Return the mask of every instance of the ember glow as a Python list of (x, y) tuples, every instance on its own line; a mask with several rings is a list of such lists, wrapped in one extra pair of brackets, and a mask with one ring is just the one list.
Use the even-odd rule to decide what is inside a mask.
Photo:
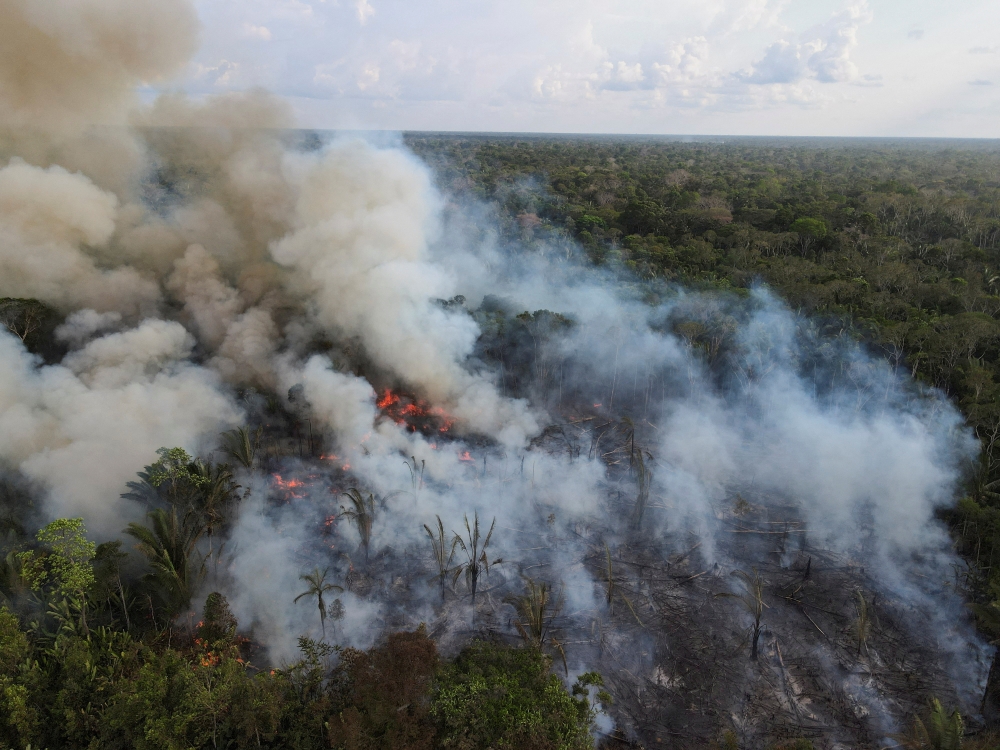
[(286, 499), (300, 499), (306, 496), (304, 489), (307, 485), (302, 480), (294, 479), (284, 480), (280, 474), (272, 474), (272, 480), (273, 486), (284, 493)]
[(386, 389), (383, 394), (376, 402), (376, 406), (388, 417), (397, 424), (405, 426), (408, 431), (429, 434), (436, 432), (441, 433), (446, 433), (454, 426), (455, 418), (439, 407), (430, 405), (424, 400), (402, 393)]

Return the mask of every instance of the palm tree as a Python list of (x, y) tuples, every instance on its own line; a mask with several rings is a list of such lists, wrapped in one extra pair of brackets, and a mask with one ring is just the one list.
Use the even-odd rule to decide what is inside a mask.
[(453, 581), (464, 573), (467, 585), (471, 593), (472, 602), (473, 620), (475, 616), (475, 609), (478, 584), (481, 575), (488, 575), (490, 566), (502, 563), (500, 558), (490, 562), (486, 551), (489, 545), (495, 526), (495, 517), (485, 538), (481, 538), (479, 528), (478, 511), (474, 517), (474, 524), (470, 526), (467, 515), (464, 516), (464, 522), (467, 533), (468, 545), (458, 532), (453, 532), (452, 554), (456, 546), (461, 548), (467, 560), (455, 569)]
[(551, 643), (561, 656), (565, 669), (568, 675), (568, 666), (562, 644), (552, 635), (552, 621), (559, 613), (563, 604), (562, 595), (553, 596), (552, 586), (546, 582), (537, 582), (529, 577), (525, 577), (526, 590), (524, 594), (506, 598), (514, 606), (519, 616), (514, 621), (514, 625), (525, 642), (536, 649), (542, 650), (547, 643)]
[(350, 498), (352, 507), (348, 508), (341, 506), (341, 514), (353, 522), (361, 539), (361, 544), (364, 549), (366, 564), (368, 561), (373, 525), (379, 510), (384, 509), (388, 500), (402, 493), (398, 492), (388, 493), (380, 498), (370, 492), (366, 498), (357, 488), (350, 488), (344, 494)]
[(190, 513), (182, 520), (178, 519), (177, 507), (171, 507), (169, 511), (161, 508), (154, 509), (147, 514), (148, 526), (132, 522), (126, 527), (125, 532), (137, 540), (136, 549), (147, 558), (153, 570), (150, 577), (163, 589), (165, 604), (172, 613), (179, 611), (190, 601), (193, 585), (203, 571), (203, 566), (195, 567), (196, 546), (203, 529), (200, 523), (191, 523)]
[(960, 750), (963, 744), (964, 722), (957, 708), (948, 715), (939, 700), (935, 698), (930, 701), (930, 711), (926, 723), (919, 717), (915, 718), (913, 724), (907, 733), (894, 736), (900, 742), (902, 747), (912, 750)]
[(763, 611), (767, 606), (763, 599), (764, 581), (755, 568), (752, 575), (740, 570), (733, 571), (733, 575), (739, 578), (745, 591), (740, 594), (721, 593), (716, 595), (719, 596), (737, 599), (754, 619), (751, 653), (750, 659), (756, 661), (758, 657), (758, 641), (762, 629), (761, 622)]
[(345, 494), (351, 500), (352, 508), (341, 507), (342, 515), (351, 520), (354, 524), (359, 534), (367, 563), (369, 558), (369, 550), (373, 525), (376, 513), (376, 502), (373, 494), (369, 493), (366, 499), (357, 488), (349, 488)]
[(230, 506), (237, 496), (237, 488), (231, 468), (228, 464), (214, 464), (197, 461), (192, 466), (191, 473), (197, 480), (197, 490), (190, 499), (191, 508), (209, 538), (209, 551), (207, 557), (214, 557), (214, 539), (216, 531), (225, 526), (229, 518)]
[(328, 567), (321, 572), (317, 566), (311, 574), (303, 574), (298, 577), (309, 584), (308, 589), (295, 597), (294, 603), (305, 597), (316, 597), (320, 615), (322, 632), (325, 640), (325, 622), (327, 615), (327, 610), (324, 603), (324, 594), (329, 591), (343, 592), (343, 588), (337, 585), (326, 582), (326, 577), (329, 571)]
[(430, 540), (432, 550), (438, 569), (437, 577), (442, 597), (444, 596), (446, 578), (451, 569), (450, 564), (454, 555), (454, 543), (449, 552), (445, 534), (440, 516), (436, 516), (437, 522), (437, 534), (435, 534), (427, 524), (423, 526)]
[(419, 492), (423, 485), (423, 481), (425, 466), (425, 461), (421, 460), (418, 467), (417, 459), (411, 455), (411, 461), (404, 461), (404, 465), (406, 465), (410, 473), (411, 479), (412, 493), (415, 501), (418, 501)]
[(224, 442), (224, 452), (247, 469), (253, 469), (256, 462), (256, 458), (260, 445), (263, 428), (259, 427), (253, 431), (246, 427), (239, 427), (221, 434)]

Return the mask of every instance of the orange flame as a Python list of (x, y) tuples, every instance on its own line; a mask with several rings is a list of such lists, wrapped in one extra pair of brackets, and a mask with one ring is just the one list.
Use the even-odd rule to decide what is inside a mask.
[(459, 461), (471, 462), (475, 460), (471, 456), (469, 451), (464, 451), (459, 457)]
[(440, 407), (429, 405), (426, 401), (387, 389), (376, 402), (377, 406), (392, 420), (412, 432), (420, 431), (425, 432), (436, 431), (442, 433), (448, 432), (455, 423), (455, 418)]
[(272, 475), (273, 482), (276, 488), (283, 490), (286, 494), (286, 499), (295, 498), (301, 498), (305, 497), (305, 492), (297, 492), (298, 489), (306, 486), (302, 480), (294, 479), (284, 480), (281, 475), (276, 473)]
[(377, 400), (376, 404), (379, 409), (385, 410), (399, 402), (400, 396), (394, 393), (390, 390), (386, 389), (381, 399)]

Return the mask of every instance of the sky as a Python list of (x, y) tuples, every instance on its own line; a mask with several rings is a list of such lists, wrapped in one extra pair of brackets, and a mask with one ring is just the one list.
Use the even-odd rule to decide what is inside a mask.
[(360, 129), (757, 135), (1000, 137), (1000, 3), (996, 0), (854, 0), (846, 3), (821, 0), (352, 0), (196, 0), (202, 26), (200, 50), (182, 79), (156, 89), (181, 88), (194, 96), (263, 86), (290, 100), (303, 127)]

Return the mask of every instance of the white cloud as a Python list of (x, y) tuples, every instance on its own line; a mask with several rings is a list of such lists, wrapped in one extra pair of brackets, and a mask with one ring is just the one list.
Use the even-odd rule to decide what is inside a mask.
[(824, 83), (840, 83), (856, 81), (859, 77), (859, 70), (850, 55), (858, 44), (857, 34), (860, 27), (874, 18), (865, 1), (834, 15), (829, 21), (813, 28), (803, 34), (801, 43), (793, 43), (780, 40), (768, 46), (763, 57), (752, 65), (750, 69), (741, 71), (736, 75), (740, 80), (754, 84), (794, 83), (808, 77)]
[(380, 70), (379, 66), (373, 63), (365, 63), (362, 67), (356, 81), (357, 88), (363, 91), (377, 84), (380, 78)]
[(196, 77), (203, 80), (209, 81), (212, 85), (220, 88), (229, 86), (235, 84), (240, 67), (239, 63), (233, 62), (224, 59), (219, 61), (214, 65), (210, 66), (206, 66), (199, 64), (196, 67)]
[(254, 25), (248, 22), (243, 25), (243, 38), (254, 39), (264, 41), (270, 41), (272, 38), (272, 32), (265, 26), (260, 26)]
[(616, 72), (616, 79), (625, 83), (638, 83), (644, 81), (644, 75), (640, 62), (630, 66), (623, 61), (619, 61)]
[[(291, 96), (306, 126), (392, 128), (660, 132), (772, 132), (778, 122), (782, 132), (885, 134), (919, 131), (933, 134), (932, 121), (956, 134), (998, 135), (986, 88), (954, 83), (997, 80), (991, 56), (1000, 50), (988, 31), (1000, 24), (1000, 2), (973, 0), (943, 8), (931, 3), (905, 4), (900, 0), (816, 0), (807, 4), (782, 0), (634, 0), (494, 0), (447, 4), (424, 0), (201, 0), (204, 46), (184, 85), (198, 92), (263, 85)], [(927, 30), (918, 44), (908, 33)], [(979, 130), (960, 130), (973, 121)]]
[(368, 0), (357, 0), (355, 7), (358, 20), (361, 25), (365, 25), (371, 17), (375, 14), (375, 10), (371, 5)]
[(766, 50), (763, 58), (754, 64), (750, 70), (738, 73), (738, 77), (745, 82), (757, 84), (788, 83), (800, 80), (806, 74), (806, 61), (802, 46), (781, 40), (770, 45)]

